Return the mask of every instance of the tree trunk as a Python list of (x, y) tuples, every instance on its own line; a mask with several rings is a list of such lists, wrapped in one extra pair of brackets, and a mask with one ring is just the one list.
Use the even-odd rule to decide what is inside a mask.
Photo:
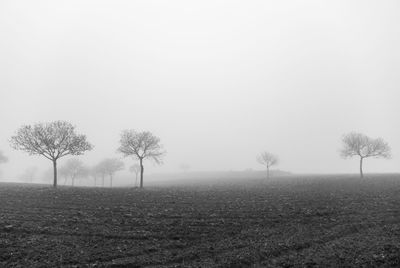
[(113, 185), (113, 177), (114, 176), (110, 175), (110, 185), (111, 189)]
[(268, 180), (270, 176), (269, 171), (269, 166), (267, 166), (267, 178)]
[(141, 170), (140, 181), (140, 188), (143, 188), (143, 176), (144, 170), (143, 163), (143, 159), (140, 159), (140, 166)]
[(104, 187), (104, 175), (102, 175), (102, 187)]
[(57, 186), (57, 165), (56, 160), (53, 160), (53, 168), (54, 174), (53, 187), (56, 188)]
[(364, 177), (363, 172), (363, 159), (365, 158), (361, 157), (360, 160), (360, 177), (363, 178)]

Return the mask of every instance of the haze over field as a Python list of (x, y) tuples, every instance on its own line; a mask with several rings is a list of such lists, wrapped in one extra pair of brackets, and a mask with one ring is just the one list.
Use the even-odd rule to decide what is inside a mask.
[[(105, 158), (120, 157), (117, 151), (121, 131), (125, 129), (149, 130), (160, 138), (167, 153), (162, 166), (147, 164), (146, 172), (178, 172), (181, 164), (187, 162), (194, 171), (262, 169), (255, 156), (266, 149), (280, 156), (279, 169), (304, 173), (358, 173), (357, 159), (343, 161), (338, 153), (342, 134), (356, 130), (372, 137), (382, 137), (392, 146), (393, 160), (366, 160), (365, 172), (400, 172), (400, 131), (399, 118), (400, 82), (400, 3), (396, 1), (255, 1), (250, 3), (243, 1), (22, 1), (1, 0), (0, 5), (0, 148), (10, 161), (0, 166), (4, 177), (18, 177), (25, 168), (36, 165), (43, 170), (51, 168), (51, 162), (41, 157), (32, 157), (10, 148), (9, 139), (21, 125), (65, 119), (77, 126), (77, 132), (85, 134), (95, 148), (79, 158), (91, 165)], [(132, 159), (124, 159), (128, 167), (134, 163)]]

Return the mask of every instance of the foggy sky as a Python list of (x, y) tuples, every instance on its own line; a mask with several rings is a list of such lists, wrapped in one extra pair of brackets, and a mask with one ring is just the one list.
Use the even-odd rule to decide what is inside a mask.
[[(122, 157), (116, 153), (121, 131), (125, 129), (149, 130), (159, 137), (168, 153), (163, 166), (147, 165), (147, 172), (178, 172), (180, 163), (188, 163), (192, 170), (242, 170), (247, 168), (262, 169), (255, 158), (264, 149), (280, 156), (281, 162), (278, 168), (292, 172), (339, 173), (358, 172), (357, 159), (343, 160), (339, 155), (341, 135), (351, 131), (360, 131), (372, 137), (382, 137), (392, 146), (393, 160), (366, 160), (365, 172), (399, 172), (400, 160), (399, 94), (400, 78), (400, 3), (396, 1), (142, 1), (34, 1), (0, 0), (0, 148), (10, 160), (0, 166), (5, 177), (18, 176), (26, 166), (37, 165), (44, 169), (51, 168), (51, 162), (42, 157), (31, 157), (22, 152), (13, 151), (9, 145), (9, 139), (21, 125), (56, 120), (67, 120), (77, 126), (77, 131), (86, 135), (96, 148), (80, 158), (91, 165), (105, 157)], [(128, 166), (134, 160), (124, 159)]]

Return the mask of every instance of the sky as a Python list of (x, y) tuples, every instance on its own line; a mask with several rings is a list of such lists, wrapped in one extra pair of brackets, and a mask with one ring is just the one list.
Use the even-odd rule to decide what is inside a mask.
[[(262, 169), (256, 158), (263, 150), (277, 154), (280, 159), (279, 169), (299, 173), (358, 173), (358, 159), (343, 160), (339, 154), (342, 135), (353, 130), (374, 137), (382, 137), (391, 145), (393, 158), (389, 160), (370, 159), (365, 162), (365, 172), (399, 172), (400, 160), (400, 90), (400, 3), (396, 1), (344, 1), (220, 1), (216, 0), (192, 1), (106, 1), (102, 0), (42, 1), (0, 0), (0, 148), (10, 161), (0, 166), (4, 177), (15, 177), (28, 167), (34, 165), (44, 169), (52, 167), (47, 159), (12, 150), (8, 141), (21, 125), (65, 119), (75, 125), (78, 133), (86, 134), (95, 149), (80, 157), (90, 166), (104, 158), (121, 157), (117, 152), (120, 135), (123, 129), (149, 130), (160, 138), (167, 154), (161, 167), (148, 163), (147, 172), (177, 172), (182, 163), (188, 163), (193, 171), (210, 171)], [(127, 166), (134, 163), (134, 159), (124, 158)]]

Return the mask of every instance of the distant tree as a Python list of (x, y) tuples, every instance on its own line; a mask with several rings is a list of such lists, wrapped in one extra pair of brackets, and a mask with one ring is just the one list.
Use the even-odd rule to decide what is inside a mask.
[[(89, 176), (93, 178), (94, 182), (94, 186), (97, 186), (97, 182), (98, 178), (102, 175), (98, 165), (94, 166), (89, 169)], [(104, 172), (103, 179), (103, 185), (104, 183), (104, 178), (105, 174)]]
[(68, 122), (62, 121), (56, 121), (48, 123), (40, 123), (33, 125), (24, 125), (18, 130), (15, 136), (11, 137), (11, 146), (15, 149), (24, 151), (32, 155), (41, 155), (53, 162), (53, 171), (54, 177), (52, 186), (57, 187), (57, 161), (58, 159), (67, 155), (81, 155), (86, 151), (90, 150), (94, 147), (86, 140), (86, 135), (79, 135), (75, 133), (75, 127)]
[(4, 155), (2, 151), (0, 151), (0, 165), (2, 163), (6, 163), (8, 160), (8, 158)]
[(135, 187), (137, 187), (138, 176), (140, 172), (141, 168), (140, 170), (140, 166), (139, 164), (135, 164), (133, 165), (129, 168), (130, 172), (131, 172), (135, 174)]
[(75, 180), (81, 178), (87, 177), (89, 174), (89, 170), (80, 159), (74, 158), (70, 159), (68, 159), (64, 165), (60, 167), (59, 171), (61, 176), (65, 178), (64, 184), (66, 184), (67, 180), (70, 179), (71, 181), (71, 186), (75, 186)]
[[(109, 176), (110, 180), (110, 187), (112, 187), (113, 183), (113, 179), (114, 175), (116, 172), (124, 169), (124, 164), (121, 160), (114, 158), (108, 158), (110, 159), (105, 159), (98, 164), (98, 169), (101, 174), (107, 174)], [(104, 182), (104, 175), (103, 176), (103, 184)]]
[(190, 168), (190, 165), (186, 163), (182, 163), (180, 166), (180, 169), (184, 172), (186, 173)]
[(21, 176), (21, 177), (23, 180), (27, 180), (31, 183), (32, 183), (37, 172), (38, 168), (34, 166), (26, 168), (24, 172)]
[(270, 167), (278, 164), (279, 160), (277, 156), (268, 152), (263, 152), (257, 157), (257, 161), (261, 164), (267, 167), (267, 178), (271, 177), (270, 176)]
[(163, 156), (165, 155), (165, 151), (162, 150), (162, 146), (160, 143), (160, 139), (152, 134), (152, 133), (147, 131), (141, 132), (137, 132), (134, 130), (126, 130), (122, 132), (120, 142), (120, 146), (118, 150), (120, 152), (125, 156), (131, 156), (139, 160), (140, 168), (140, 188), (143, 188), (143, 172), (144, 174), (143, 160), (147, 159), (151, 159), (157, 164), (161, 164)]
[(360, 133), (352, 132), (343, 136), (342, 140), (343, 146), (341, 150), (341, 155), (343, 158), (347, 158), (356, 156), (360, 157), (359, 167), (360, 173), (360, 177), (363, 178), (363, 160), (370, 157), (377, 158), (383, 158), (387, 159), (391, 158), (391, 149), (387, 142), (385, 142), (382, 138), (378, 138), (374, 139)]
[(105, 183), (105, 178), (107, 174), (107, 169), (106, 165), (103, 164), (104, 160), (100, 162), (94, 167), (94, 168), (99, 177), (101, 177), (102, 181), (101, 179), (101, 185), (103, 188), (105, 184), (104, 181)]

